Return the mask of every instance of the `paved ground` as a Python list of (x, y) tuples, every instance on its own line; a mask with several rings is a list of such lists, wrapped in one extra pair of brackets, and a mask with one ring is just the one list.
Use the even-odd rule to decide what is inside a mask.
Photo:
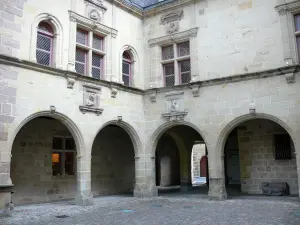
[[(122, 224), (127, 225), (158, 225), (168, 224), (175, 225), (179, 224), (196, 225), (233, 225), (237, 224), (246, 225), (300, 225), (300, 203), (298, 199), (290, 197), (289, 198), (249, 197), (234, 198), (229, 200), (220, 202), (216, 201), (211, 201), (196, 195), (178, 195), (173, 196), (163, 196), (152, 199), (141, 199), (119, 196), (95, 198), (93, 206), (85, 207), (74, 206), (71, 202), (62, 202), (22, 206), (16, 207), (12, 217), (6, 217), (0, 216), (0, 225), (12, 225), (16, 224), (29, 225), (46, 225), (57, 224), (61, 225), (70, 224), (74, 225), (78, 224), (82, 225), (87, 224), (92, 225), (101, 224), (118, 225)], [(68, 216), (64, 218), (57, 218), (57, 216)]]

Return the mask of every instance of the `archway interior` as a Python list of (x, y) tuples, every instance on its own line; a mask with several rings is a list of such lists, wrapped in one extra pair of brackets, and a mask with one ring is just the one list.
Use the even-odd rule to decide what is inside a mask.
[(133, 144), (130, 137), (124, 129), (116, 125), (108, 125), (99, 132), (94, 141), (92, 149), (92, 162), (91, 166), (92, 192), (94, 196), (122, 194), (132, 194), (134, 189), (135, 179), (135, 172), (134, 149)]
[(192, 149), (191, 174), (192, 182), (193, 186), (199, 186), (203, 185), (208, 184), (208, 164), (207, 151), (206, 146), (204, 142), (195, 142), (195, 143)]
[(270, 183), (275, 183), (288, 184), (289, 194), (298, 194), (298, 187), (297, 170), (294, 145), (292, 139), (284, 128), (278, 124), (272, 121), (264, 119), (255, 119), (243, 123), (237, 126), (228, 136), (224, 149), (225, 157), (224, 156), (225, 176), (225, 182), (227, 187), (227, 191), (229, 195), (239, 194), (241, 192), (247, 194), (263, 194), (263, 189)]
[(14, 185), (14, 193), (11, 197), (14, 204), (32, 203), (74, 198), (76, 194), (76, 147), (75, 142), (67, 127), (57, 120), (49, 117), (38, 117), (25, 124), (18, 133), (14, 141), (12, 148), (11, 173), (11, 178)]
[[(192, 189), (192, 151), (194, 147), (195, 143), (204, 143), (203, 139), (199, 133), (191, 127), (183, 125), (178, 125), (167, 130), (161, 135), (158, 141), (156, 148), (156, 184), (160, 193), (180, 190), (184, 192)], [(204, 155), (206, 152), (204, 149)]]

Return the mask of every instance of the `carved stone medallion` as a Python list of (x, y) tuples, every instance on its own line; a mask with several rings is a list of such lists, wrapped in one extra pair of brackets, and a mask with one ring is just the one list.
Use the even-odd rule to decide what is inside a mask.
[(163, 113), (162, 115), (165, 119), (170, 120), (183, 120), (184, 118), (188, 113), (188, 112), (184, 110), (184, 105), (183, 96), (184, 92), (178, 91), (173, 91), (166, 94), (166, 113)]
[(172, 11), (167, 13), (163, 15), (162, 14), (161, 20), (161, 24), (165, 25), (166, 30), (168, 34), (172, 34), (178, 31), (179, 29), (179, 22), (181, 19), (183, 15), (183, 10), (175, 10), (177, 11)]
[(83, 105), (80, 105), (79, 107), (80, 111), (84, 114), (87, 112), (92, 112), (98, 114), (96, 115), (100, 115), (102, 112), (104, 110), (99, 108), (100, 93), (101, 87), (91, 84), (84, 83), (83, 86)]

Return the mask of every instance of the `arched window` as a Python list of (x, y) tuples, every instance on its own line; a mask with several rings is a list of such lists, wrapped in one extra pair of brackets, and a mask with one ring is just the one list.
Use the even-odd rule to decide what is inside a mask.
[(40, 22), (38, 26), (37, 33), (36, 53), (36, 57), (37, 63), (45, 65), (50, 66), (53, 64), (53, 51), (54, 33), (52, 28), (48, 23), (44, 22)]
[(129, 86), (131, 86), (132, 82), (132, 60), (130, 54), (126, 51), (124, 51), (122, 58), (122, 79), (124, 83), (124, 85)]

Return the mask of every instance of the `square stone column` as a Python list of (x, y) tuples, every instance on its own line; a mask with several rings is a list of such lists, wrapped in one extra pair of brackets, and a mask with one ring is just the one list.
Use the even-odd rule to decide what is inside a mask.
[(184, 151), (180, 151), (180, 191), (182, 192), (186, 192), (192, 189), (191, 172), (191, 153), (190, 155), (187, 151), (183, 150)]
[(297, 167), (298, 183), (298, 195), (300, 201), (300, 155), (299, 151), (300, 149), (296, 147), (298, 146), (296, 145), (295, 144), (295, 148), (296, 162)]
[(208, 155), (209, 175), (209, 192), (208, 194), (211, 199), (216, 200), (226, 200), (227, 198), (227, 193), (225, 183), (224, 161), (224, 154), (213, 149), (208, 147)]
[(92, 205), (93, 203), (93, 196), (91, 190), (91, 157), (90, 155), (88, 156), (77, 156), (77, 193), (75, 199), (76, 204), (79, 205), (83, 206)]
[(135, 157), (135, 183), (134, 196), (137, 197), (154, 197), (158, 195), (158, 191), (156, 185), (156, 172), (155, 157), (148, 154), (140, 154)]

